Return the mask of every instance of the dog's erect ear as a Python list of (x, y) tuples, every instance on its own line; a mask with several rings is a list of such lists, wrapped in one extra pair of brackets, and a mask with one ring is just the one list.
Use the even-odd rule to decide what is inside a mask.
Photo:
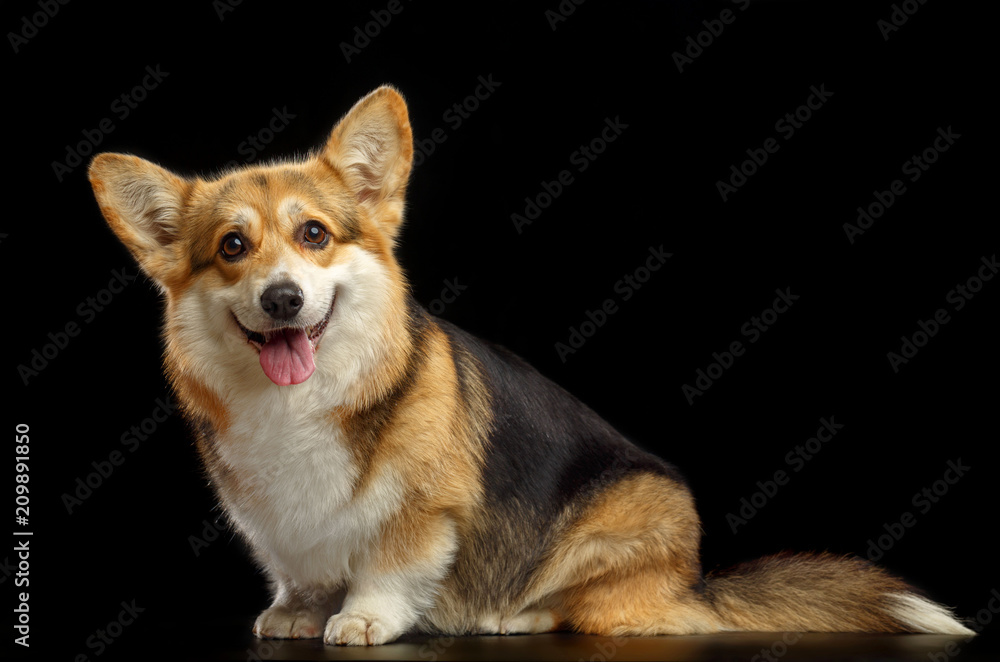
[(395, 235), (401, 223), (406, 184), (410, 173), (413, 159), (412, 133), (405, 101), (393, 87), (383, 86), (364, 97), (345, 115), (333, 130), (321, 155), (344, 176), (360, 204), (369, 208), (390, 238)]
[(179, 226), (183, 201), (193, 182), (177, 176), (150, 162), (131, 155), (104, 153), (94, 157), (89, 169), (89, 178), (101, 210), (110, 227), (131, 252), (146, 273), (162, 285), (167, 272), (176, 265), (175, 242), (179, 235)]

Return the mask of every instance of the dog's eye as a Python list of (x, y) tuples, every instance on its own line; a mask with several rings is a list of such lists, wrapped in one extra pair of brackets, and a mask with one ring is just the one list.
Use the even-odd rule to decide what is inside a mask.
[(220, 246), (220, 252), (225, 259), (233, 259), (238, 257), (246, 251), (246, 244), (239, 234), (234, 232), (226, 235), (222, 240)]
[(328, 239), (328, 234), (324, 227), (317, 221), (311, 221), (306, 224), (304, 231), (304, 238), (306, 242), (315, 245), (324, 245)]

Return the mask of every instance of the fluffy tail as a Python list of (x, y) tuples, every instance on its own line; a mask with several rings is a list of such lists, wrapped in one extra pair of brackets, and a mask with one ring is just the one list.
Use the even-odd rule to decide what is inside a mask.
[(911, 586), (862, 559), (824, 554), (781, 554), (742, 564), (724, 573), (708, 576), (704, 596), (712, 607), (724, 629), (750, 631), (879, 632), (935, 633), (973, 636), (973, 631), (965, 626), (946, 608), (918, 595)]

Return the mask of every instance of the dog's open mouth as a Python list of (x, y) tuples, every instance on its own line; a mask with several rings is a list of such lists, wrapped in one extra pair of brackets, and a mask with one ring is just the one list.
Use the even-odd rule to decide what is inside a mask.
[(315, 370), (315, 353), (333, 312), (336, 296), (334, 296), (329, 309), (321, 321), (311, 326), (305, 327), (290, 326), (261, 332), (251, 330), (242, 325), (236, 315), (232, 313), (234, 321), (249, 343), (256, 348), (260, 355), (260, 365), (270, 380), (280, 386), (298, 384), (307, 380)]

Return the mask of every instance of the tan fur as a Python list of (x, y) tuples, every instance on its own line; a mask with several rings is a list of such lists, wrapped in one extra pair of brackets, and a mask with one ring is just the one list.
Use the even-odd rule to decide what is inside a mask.
[(361, 473), (360, 489), (373, 466), (394, 468), (405, 479), (410, 503), (414, 510), (427, 509), (445, 512), (460, 519), (467, 519), (480, 497), (482, 450), (482, 428), (473, 422), (457, 398), (457, 379), (446, 339), (440, 331), (431, 328), (419, 352), (411, 382), (406, 384), (383, 382), (381, 393), (371, 399), (380, 403), (395, 387), (406, 386), (390, 417), (373, 429), (372, 418), (382, 413), (369, 409), (338, 412), (338, 417), (350, 438)]
[(186, 372), (183, 359), (168, 347), (168, 356), (166, 360), (169, 378), (177, 394), (179, 400), (183, 403), (185, 416), (190, 420), (205, 421), (215, 430), (221, 432), (227, 430), (230, 422), (230, 415), (228, 409), (222, 399), (206, 385), (191, 377)]
[(889, 616), (884, 609), (890, 605), (889, 594), (911, 592), (906, 583), (863, 560), (829, 554), (783, 554), (748, 563), (716, 576), (708, 576), (709, 595), (716, 610), (731, 629), (873, 632), (899, 632), (912, 631), (904, 623)]
[(602, 634), (641, 634), (664, 633), (686, 634), (716, 630), (715, 619), (692, 593), (700, 578), (698, 551), (700, 527), (693, 501), (685, 487), (660, 476), (640, 474), (607, 487), (574, 522), (568, 524), (539, 573), (539, 577), (531, 592), (532, 597), (558, 596), (557, 611), (579, 631)]

